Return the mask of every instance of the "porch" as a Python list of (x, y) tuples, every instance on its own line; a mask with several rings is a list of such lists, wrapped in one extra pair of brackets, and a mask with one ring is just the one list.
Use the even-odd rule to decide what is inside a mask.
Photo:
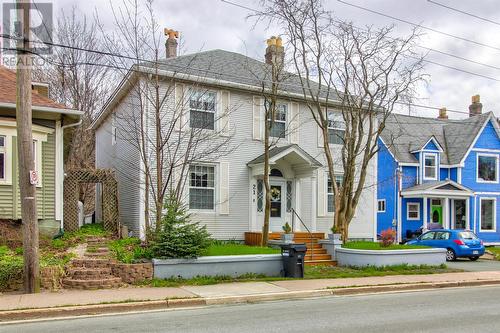
[(451, 180), (446, 180), (418, 185), (406, 189), (401, 192), (400, 218), (398, 220), (398, 235), (400, 239), (405, 237), (409, 231), (414, 230), (422, 226), (424, 230), (436, 228), (457, 229), (470, 229), (472, 225), (470, 208), (471, 204), (470, 199), (473, 195), (472, 191), (466, 187)]

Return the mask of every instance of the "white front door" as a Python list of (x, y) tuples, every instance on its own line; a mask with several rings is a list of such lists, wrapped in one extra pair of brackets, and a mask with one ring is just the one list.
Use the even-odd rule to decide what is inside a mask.
[(285, 209), (286, 193), (286, 189), (285, 182), (279, 181), (270, 181), (271, 197), (270, 225), (270, 232), (278, 232), (282, 231), (282, 227), (285, 223)]

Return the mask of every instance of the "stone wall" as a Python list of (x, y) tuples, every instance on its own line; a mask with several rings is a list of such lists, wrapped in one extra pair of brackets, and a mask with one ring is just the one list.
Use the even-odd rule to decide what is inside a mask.
[(47, 290), (57, 290), (61, 288), (61, 280), (63, 276), (63, 270), (58, 266), (51, 266), (49, 267), (44, 267), (40, 269), (40, 287)]
[(125, 264), (123, 263), (111, 263), (112, 274), (117, 277), (121, 278), (123, 282), (131, 284), (137, 283), (146, 280), (152, 279), (153, 275), (153, 264), (151, 263)]

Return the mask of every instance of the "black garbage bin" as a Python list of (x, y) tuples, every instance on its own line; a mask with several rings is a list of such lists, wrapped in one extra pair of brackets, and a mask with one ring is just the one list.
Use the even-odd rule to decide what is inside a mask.
[(284, 272), (284, 277), (303, 278), (304, 276), (304, 259), (307, 249), (306, 244), (281, 244), (281, 253), (283, 262)]

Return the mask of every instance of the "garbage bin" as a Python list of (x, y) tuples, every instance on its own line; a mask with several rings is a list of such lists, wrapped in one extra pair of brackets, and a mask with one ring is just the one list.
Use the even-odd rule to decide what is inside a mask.
[(283, 262), (284, 272), (284, 277), (303, 278), (304, 276), (304, 259), (307, 248), (305, 244), (281, 244), (281, 253)]

